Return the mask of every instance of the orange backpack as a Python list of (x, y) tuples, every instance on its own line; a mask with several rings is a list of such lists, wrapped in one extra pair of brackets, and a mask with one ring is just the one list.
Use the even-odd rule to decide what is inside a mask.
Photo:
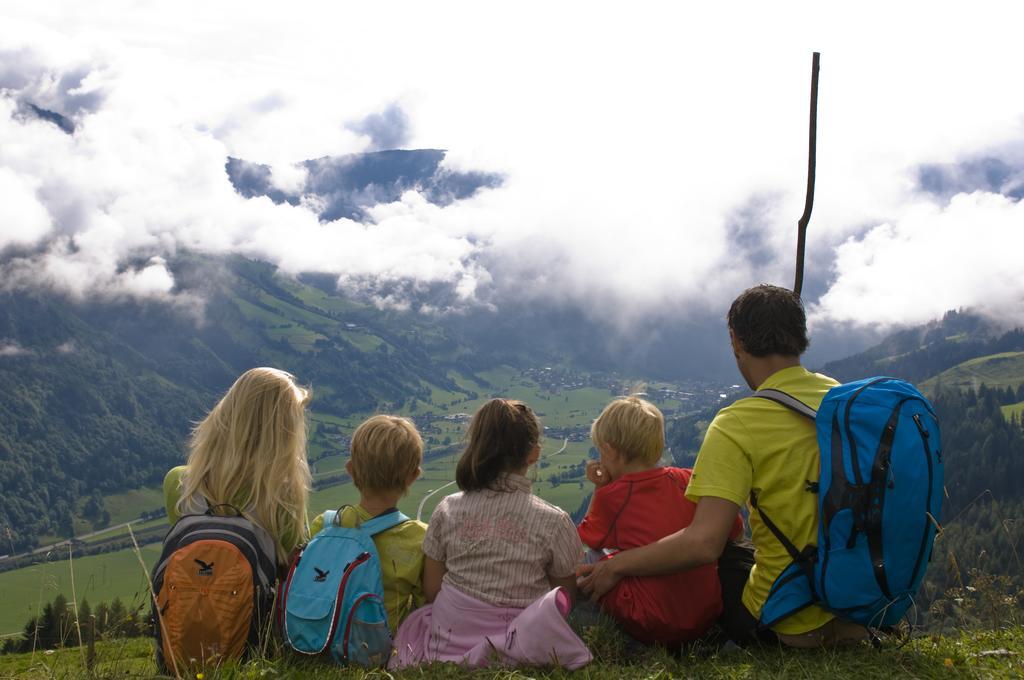
[(268, 635), (277, 579), (274, 542), (266, 531), (243, 516), (218, 516), (208, 508), (204, 514), (184, 515), (170, 530), (164, 540), (162, 553), (152, 573), (152, 582), (159, 610), (154, 605), (152, 618), (158, 665), (164, 671), (200, 666), (215, 666), (226, 660), (241, 658), (248, 648), (258, 648), (260, 641)]

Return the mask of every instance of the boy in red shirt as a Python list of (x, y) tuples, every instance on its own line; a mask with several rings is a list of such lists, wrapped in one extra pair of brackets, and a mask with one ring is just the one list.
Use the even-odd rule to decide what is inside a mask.
[[(595, 551), (628, 549), (647, 545), (690, 525), (697, 505), (684, 496), (692, 470), (658, 466), (664, 447), (664, 417), (654, 405), (636, 396), (613, 400), (592, 425), (591, 437), (600, 453), (600, 461), (589, 461), (586, 473), (595, 488), (587, 514), (578, 528), (581, 540)], [(644, 643), (660, 643), (670, 648), (703, 635), (717, 619), (722, 610), (721, 593), (716, 564), (710, 564), (687, 571), (668, 575), (624, 578), (600, 600), (601, 609), (614, 618), (629, 635)], [(743, 531), (742, 519), (737, 515), (731, 538), (737, 538)]]

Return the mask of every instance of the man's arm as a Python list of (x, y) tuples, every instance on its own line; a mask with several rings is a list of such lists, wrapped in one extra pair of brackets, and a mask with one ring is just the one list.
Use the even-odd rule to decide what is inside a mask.
[(612, 589), (620, 579), (626, 576), (646, 576), (680, 572), (714, 562), (721, 556), (740, 507), (732, 501), (712, 496), (705, 496), (698, 501), (693, 521), (690, 526), (649, 545), (617, 553), (613, 558), (583, 567), (580, 572), (585, 575), (579, 583), (582, 593), (595, 601)]

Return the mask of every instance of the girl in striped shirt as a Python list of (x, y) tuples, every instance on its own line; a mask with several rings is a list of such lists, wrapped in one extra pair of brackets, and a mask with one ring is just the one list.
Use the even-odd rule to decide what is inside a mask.
[[(541, 427), (535, 415), (525, 403), (495, 398), (481, 407), (470, 422), (467, 447), (456, 468), (456, 481), (461, 491), (443, 499), (433, 513), (423, 544), (425, 558), (423, 584), (426, 600), (435, 604), (414, 612), (397, 633), (395, 667), (438, 660), (459, 661), (475, 665), (487, 662), (497, 650), (505, 663), (522, 661), (536, 651), (541, 664), (556, 658), (563, 664), (589, 660), (589, 653), (564, 621), (576, 594), (575, 570), (581, 559), (583, 546), (568, 514), (534, 495), (526, 470), (539, 459)], [(515, 630), (515, 618), (532, 604), (540, 608), (544, 626), (531, 621), (530, 631)], [(537, 649), (531, 649), (530, 635), (536, 637)]]

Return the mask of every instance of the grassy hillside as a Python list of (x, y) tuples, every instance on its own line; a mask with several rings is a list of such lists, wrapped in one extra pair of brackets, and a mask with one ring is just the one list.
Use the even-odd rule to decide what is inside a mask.
[(1020, 419), (1024, 416), (1024, 401), (1018, 403), (1004, 406), (1001, 407), (1004, 417), (1008, 420), (1015, 416)]
[[(890, 644), (879, 652), (867, 645), (843, 650), (801, 652), (781, 649), (719, 650), (698, 647), (675, 657), (654, 649), (634, 658), (625, 658), (620, 647), (608, 640), (589, 640), (596, 660), (576, 673), (555, 669), (465, 670), (451, 664), (438, 664), (395, 673), (342, 668), (314, 660), (288, 658), (255, 661), (197, 675), (205, 680), (224, 678), (243, 680), (266, 678), (296, 678), (368, 680), (372, 678), (419, 679), (482, 678), (510, 680), (579, 678), (590, 680), (617, 680), (622, 677), (661, 680), (678, 677), (720, 678), (728, 680), (774, 678), (784, 679), (855, 678), (888, 680), (894, 677), (931, 678), (1019, 678), (1024, 672), (1024, 630), (1016, 626), (1003, 630), (920, 637), (901, 648)], [(150, 640), (138, 639), (97, 643), (93, 678), (153, 677), (156, 671)], [(84, 677), (83, 651), (74, 648), (45, 653), (0, 656), (0, 677), (30, 679)]]
[(962, 389), (975, 389), (982, 384), (992, 387), (1004, 388), (1009, 387), (1017, 388), (1024, 383), (1024, 351), (1014, 351), (973, 358), (948, 369), (925, 381), (920, 385), (924, 391), (929, 392), (939, 384), (946, 387)]

